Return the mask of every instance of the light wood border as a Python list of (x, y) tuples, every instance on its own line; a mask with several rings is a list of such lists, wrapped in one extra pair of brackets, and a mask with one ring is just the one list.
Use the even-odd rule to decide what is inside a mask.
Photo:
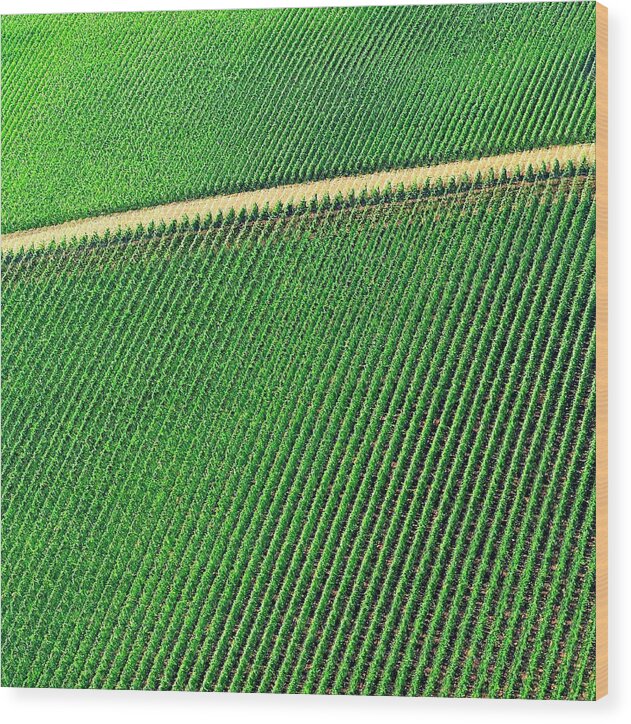
[(608, 228), (608, 9), (600, 3), (596, 3), (596, 699), (606, 696), (608, 688), (608, 451), (608, 267), (607, 232)]

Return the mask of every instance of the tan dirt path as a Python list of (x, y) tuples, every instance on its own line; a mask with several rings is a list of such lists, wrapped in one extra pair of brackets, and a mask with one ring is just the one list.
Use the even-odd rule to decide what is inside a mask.
[(194, 199), (82, 219), (49, 226), (1, 235), (1, 248), (2, 252), (17, 251), (21, 248), (40, 247), (50, 242), (96, 234), (128, 228), (135, 229), (140, 223), (146, 227), (152, 220), (156, 224), (182, 219), (186, 214), (191, 221), (198, 214), (202, 220), (209, 212), (214, 216), (221, 210), (224, 215), (233, 207), (238, 212), (242, 207), (250, 208), (256, 203), (261, 208), (268, 202), (272, 208), (279, 200), (284, 204), (290, 201), (297, 203), (304, 198), (308, 200), (316, 195), (321, 198), (328, 193), (332, 198), (339, 193), (346, 195), (352, 190), (383, 188), (389, 182), (394, 187), (401, 182), (407, 188), (415, 182), (420, 185), (428, 178), (442, 177), (446, 182), (452, 176), (457, 178), (466, 173), (473, 179), (479, 170), (484, 176), (491, 168), (498, 173), (504, 166), (510, 174), (518, 164), (523, 172), (530, 163), (536, 171), (544, 161), (548, 166), (556, 159), (562, 166), (570, 160), (578, 164), (585, 157), (591, 164), (595, 159), (595, 144), (578, 144), (569, 146), (559, 146), (428, 166), (389, 170), (354, 176), (342, 176), (324, 180), (287, 185), (232, 194)]

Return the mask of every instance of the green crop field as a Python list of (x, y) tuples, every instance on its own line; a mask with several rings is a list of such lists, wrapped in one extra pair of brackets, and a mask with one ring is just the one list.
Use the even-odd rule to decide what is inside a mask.
[(70, 224), (66, 237), (24, 250), (20, 234), (2, 245), (2, 686), (24, 686), (583, 699), (596, 698), (595, 505), (595, 2), (157, 13), (10, 16), (2, 18), (2, 234), (152, 205), (339, 176), (517, 152), (488, 168), (409, 173), (373, 189), (343, 178), (329, 195), (278, 202), (257, 191), (254, 204), (170, 220), (142, 210), (131, 229)]
[[(3, 257), (2, 465), (3, 685), (562, 698), (595, 698), (595, 433), (594, 171), (569, 169), (565, 176), (486, 183), (483, 187), (396, 192), (276, 211), (271, 218), (232, 216), (205, 229), (158, 229)], [(397, 162), (451, 152), (439, 134), (433, 150), (419, 137)], [(358, 158), (327, 153), (327, 170), (352, 167)], [(281, 164), (278, 179), (295, 175), (303, 160)], [(242, 176), (253, 183), (270, 178), (269, 166), (257, 159), (260, 176)], [(271, 14), (272, 21), (293, 23), (298, 14)], [(197, 179), (197, 162), (216, 163), (208, 154), (185, 170)], [(528, 143), (556, 127), (538, 125)], [(159, 35), (149, 35), (148, 46), (160, 48)], [(26, 200), (22, 220), (33, 218)], [(545, 35), (530, 35), (535, 49)]]
[(12, 16), (2, 17), (2, 228), (5, 233), (103, 213), (214, 194), (346, 174), (595, 140), (595, 3), (551, 3), (248, 11)]

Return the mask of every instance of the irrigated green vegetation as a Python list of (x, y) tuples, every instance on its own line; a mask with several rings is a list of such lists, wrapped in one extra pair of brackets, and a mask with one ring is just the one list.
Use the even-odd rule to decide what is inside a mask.
[(295, 9), (252, 11), (16, 16), (2, 18), (2, 226), (5, 233), (123, 209), (316, 178), (475, 157), (551, 145), (595, 140), (594, 44), (595, 3), (554, 3), (529, 4)]
[[(269, 219), (232, 217), (203, 230), (172, 230), (5, 257), (3, 267), (3, 606), (3, 685), (580, 698), (594, 698), (594, 314), (594, 187), (592, 175), (489, 184), (460, 194), (451, 190), (332, 201), (322, 211), (303, 206)], [(290, 24), (308, 14), (271, 15)], [(535, 13), (583, 13), (537, 6)], [(146, 41), (158, 53), (161, 36), (151, 34)], [(540, 48), (541, 34), (522, 40)]]

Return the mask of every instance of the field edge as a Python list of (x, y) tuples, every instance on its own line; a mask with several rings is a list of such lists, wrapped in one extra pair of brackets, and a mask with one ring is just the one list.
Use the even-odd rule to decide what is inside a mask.
[(596, 6), (596, 161), (597, 165), (596, 184), (596, 700), (605, 697), (608, 691), (608, 364), (608, 146), (608, 8), (597, 1)]

